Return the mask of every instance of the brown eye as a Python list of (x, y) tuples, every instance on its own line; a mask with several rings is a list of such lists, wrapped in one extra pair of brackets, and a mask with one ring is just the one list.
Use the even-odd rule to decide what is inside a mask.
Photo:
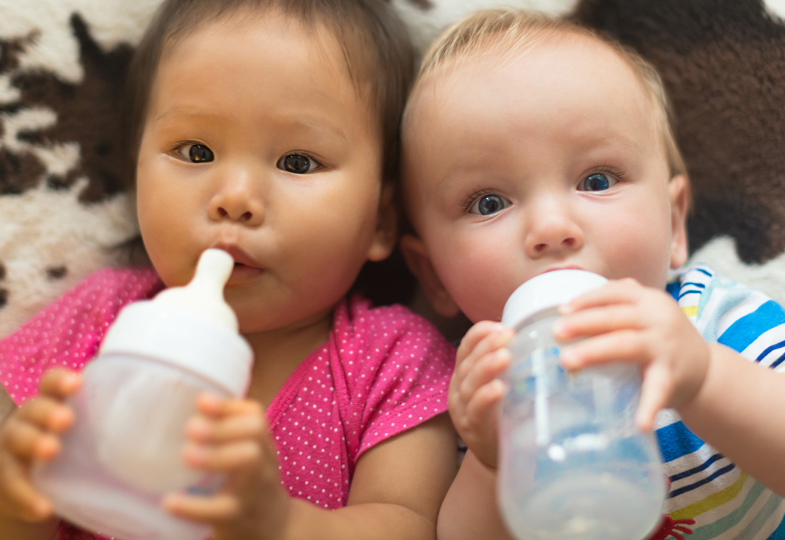
[(318, 163), (314, 160), (302, 154), (289, 154), (280, 159), (277, 165), (279, 169), (295, 174), (306, 174), (318, 168)]
[(214, 161), (214, 155), (211, 149), (205, 145), (199, 144), (187, 144), (179, 148), (178, 153), (185, 159), (193, 163), (202, 163)]
[(206, 146), (202, 145), (191, 145), (189, 151), (189, 157), (191, 161), (195, 163), (210, 162), (214, 160), (214, 156), (212, 151)]

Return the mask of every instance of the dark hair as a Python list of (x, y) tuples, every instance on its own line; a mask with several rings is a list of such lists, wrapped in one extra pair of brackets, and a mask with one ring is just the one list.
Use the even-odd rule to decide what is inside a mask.
[(400, 117), (413, 80), (416, 67), (416, 54), (405, 27), (386, 1), (382, 0), (166, 0), (159, 8), (141, 40), (131, 64), (128, 80), (128, 103), (127, 116), (130, 156), (134, 171), (151, 91), (161, 56), (167, 47), (208, 23), (242, 12), (261, 13), (274, 10), (298, 19), (309, 29), (321, 24), (334, 34), (341, 47), (350, 76), (358, 93), (367, 89), (369, 102), (379, 121), (379, 128), (383, 144), (383, 162), (382, 178), (387, 182), (396, 179), (399, 173), (399, 137)]

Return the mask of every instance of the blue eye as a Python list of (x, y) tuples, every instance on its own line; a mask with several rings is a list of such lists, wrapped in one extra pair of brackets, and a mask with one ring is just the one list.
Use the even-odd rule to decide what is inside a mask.
[(499, 195), (493, 194), (488, 194), (479, 197), (471, 204), (470, 213), (486, 216), (495, 214), (509, 206), (509, 201)]
[(200, 144), (187, 144), (182, 146), (178, 149), (178, 153), (187, 160), (193, 163), (202, 163), (214, 161), (214, 154), (208, 146)]
[(585, 178), (581, 183), (579, 190), (586, 191), (603, 191), (608, 189), (618, 181), (614, 178), (604, 173), (594, 173)]
[(320, 167), (319, 163), (315, 160), (303, 154), (289, 154), (284, 156), (278, 161), (277, 166), (280, 169), (295, 174), (306, 174), (312, 172)]

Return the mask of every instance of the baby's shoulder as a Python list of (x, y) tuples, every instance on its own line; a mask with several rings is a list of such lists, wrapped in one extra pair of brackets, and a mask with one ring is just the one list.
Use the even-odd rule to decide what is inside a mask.
[(433, 324), (423, 317), (415, 313), (405, 306), (398, 304), (375, 306), (369, 301), (361, 296), (355, 295), (345, 301), (344, 310), (338, 309), (334, 321), (334, 331), (346, 334), (352, 334), (363, 340), (378, 340), (391, 339), (396, 342), (401, 340), (427, 343), (439, 347), (451, 347)]

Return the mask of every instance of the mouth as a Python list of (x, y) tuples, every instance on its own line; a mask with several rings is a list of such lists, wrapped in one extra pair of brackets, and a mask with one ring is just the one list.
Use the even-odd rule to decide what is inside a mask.
[(216, 245), (215, 248), (226, 251), (234, 260), (234, 267), (227, 283), (227, 286), (240, 284), (249, 281), (265, 271), (254, 259), (243, 250), (235, 245)]
[(544, 271), (543, 274), (546, 273), (561, 270), (579, 270), (583, 271), (585, 269), (581, 267), (576, 265), (564, 265), (566, 266), (561, 266), (550, 268)]

